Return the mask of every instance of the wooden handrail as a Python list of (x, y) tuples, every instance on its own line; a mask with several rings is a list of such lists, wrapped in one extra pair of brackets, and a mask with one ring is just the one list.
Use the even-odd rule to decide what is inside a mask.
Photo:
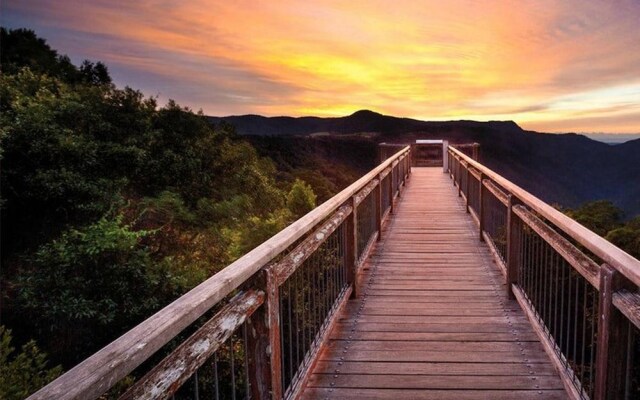
[(247, 281), (259, 271), (301, 238), (313, 231), (317, 225), (332, 215), (341, 207), (389, 168), (391, 172), (394, 166), (410, 152), (410, 147), (406, 146), (355, 182), (266, 241), (129, 331), (52, 382), (29, 397), (29, 400), (44, 399), (92, 399), (97, 398), (141, 364), (162, 347), (228, 295)]
[[(449, 147), (448, 156), (452, 163), (452, 178), (469, 203), (469, 197), (482, 198), (484, 189), (503, 205), (504, 209), (492, 208), (506, 214), (506, 264), (504, 270), (507, 293), (514, 296), (525, 312), (557, 370), (571, 398), (578, 399), (589, 397), (598, 400), (622, 398), (629, 383), (632, 357), (629, 353), (628, 343), (631, 326), (640, 327), (640, 296), (636, 291), (640, 278), (640, 261), (488, 168), (470, 158), (457, 149)], [(495, 229), (483, 231), (483, 207), (480, 203), (480, 232), (496, 257), (496, 261), (501, 264), (495, 241), (499, 234)], [(559, 257), (575, 274), (573, 309), (569, 308), (572, 298), (572, 274), (568, 273), (568, 289), (562, 272), (562, 279), (558, 281), (562, 263), (556, 263)], [(478, 193), (470, 192), (468, 184), (471, 175), (481, 184)], [(568, 322), (565, 332), (563, 316), (566, 298), (566, 314), (573, 313), (573, 327)], [(576, 354), (577, 334), (581, 336), (581, 357)], [(568, 334), (573, 329), (573, 354), (567, 346), (571, 340)], [(555, 283), (548, 287), (552, 270), (556, 270)], [(587, 249), (582, 251), (567, 238), (572, 238)], [(481, 172), (479, 177), (469, 173), (473, 167)], [(580, 328), (577, 322), (580, 314), (583, 322)], [(589, 357), (584, 358), (587, 347), (591, 353)], [(591, 321), (590, 331), (586, 321)], [(555, 317), (550, 315), (555, 308)], [(561, 316), (557, 318), (558, 308)]]
[(524, 204), (529, 207), (586, 248), (621, 273), (633, 283), (640, 286), (640, 261), (574, 220), (570, 218), (525, 190), (456, 149), (450, 146), (449, 151), (470, 165), (477, 169), (508, 192), (515, 196)]

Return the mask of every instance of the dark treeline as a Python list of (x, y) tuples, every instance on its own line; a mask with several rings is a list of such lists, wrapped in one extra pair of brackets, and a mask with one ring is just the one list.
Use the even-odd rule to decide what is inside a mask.
[(605, 200), (600, 200), (583, 204), (579, 208), (565, 210), (565, 213), (570, 217), (622, 249), (634, 257), (640, 259), (640, 216), (629, 219), (622, 210), (614, 205), (611, 201)]
[(171, 101), (163, 107), (133, 88), (116, 88), (104, 63), (86, 61), (78, 68), (29, 30), (9, 30), (1, 29), (0, 125), (2, 166), (1, 183), (2, 241), (0, 353), (0, 398), (21, 398), (83, 359), (313, 208), (316, 203), (315, 188), (324, 200), (354, 179), (355, 169), (332, 163), (333, 177), (319, 174), (321, 159), (310, 162), (273, 163), (225, 123), (213, 124), (203, 116)]

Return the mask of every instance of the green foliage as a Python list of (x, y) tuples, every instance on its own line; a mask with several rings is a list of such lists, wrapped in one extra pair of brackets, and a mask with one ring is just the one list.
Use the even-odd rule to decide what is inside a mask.
[(592, 230), (600, 236), (606, 236), (609, 231), (615, 229), (621, 225), (622, 211), (614, 205), (611, 201), (605, 200), (600, 200), (585, 204), (574, 210), (568, 210), (566, 214), (578, 222)]
[(12, 339), (11, 331), (6, 329), (4, 326), (0, 326), (0, 399), (9, 400), (19, 400), (23, 399), (61, 374), (62, 370), (60, 365), (49, 369), (46, 354), (40, 351), (33, 340), (28, 342), (22, 346), (21, 351), (17, 354), (13, 354), (15, 349), (11, 344)]
[(638, 216), (628, 222), (624, 226), (612, 230), (608, 232), (605, 238), (630, 254), (635, 258), (640, 259), (640, 216)]
[(622, 220), (623, 212), (609, 201), (601, 200), (584, 204), (576, 210), (567, 210), (566, 214), (588, 228), (606, 239), (622, 249), (636, 258), (640, 259), (640, 215), (626, 222)]
[(241, 223), (235, 226), (222, 229), (222, 236), (228, 244), (228, 260), (232, 261), (251, 250), (283, 229), (291, 222), (291, 213), (286, 209), (281, 209), (264, 217), (254, 216), (248, 218)]
[[(304, 168), (298, 168), (293, 171), (294, 179), (299, 179), (307, 183), (312, 187), (314, 192), (317, 196), (317, 202), (323, 202), (329, 199), (339, 192), (339, 188), (333, 180), (328, 179), (326, 175), (315, 170)], [(347, 178), (344, 181), (350, 183), (354, 181), (353, 177), (351, 179)], [(337, 181), (343, 182), (339, 178)]]
[(95, 63), (85, 60), (82, 64), (80, 68), (80, 72), (82, 76), (84, 82), (91, 84), (97, 85), (106, 84), (110, 84), (112, 81), (107, 69), (106, 65), (100, 62)]
[(240, 139), (230, 125), (212, 126), (205, 116), (171, 102), (159, 109), (156, 101), (131, 88), (116, 89), (104, 64), (85, 61), (78, 69), (29, 30), (2, 31), (3, 74), (0, 78), (0, 150), (3, 156), (2, 187), (2, 297), (2, 314), (22, 342), (34, 336), (54, 359), (66, 367), (83, 358), (283, 228), (292, 220), (292, 214), (286, 207), (286, 184), (278, 188), (274, 163), (259, 156), (251, 145)]
[[(17, 280), (19, 288), (17, 302), (18, 306), (33, 325), (34, 332), (39, 336), (53, 342), (58, 342), (66, 352), (86, 354), (87, 350), (124, 327), (128, 326), (159, 306), (159, 294), (155, 290), (161, 278), (152, 273), (150, 255), (141, 242), (148, 232), (131, 230), (128, 226), (122, 224), (122, 217), (104, 218), (84, 228), (67, 230), (60, 238), (40, 247), (29, 262), (30, 268), (23, 271)], [(74, 337), (83, 337), (83, 341), (74, 341)]]
[(287, 196), (286, 203), (288, 208), (296, 219), (304, 215), (316, 207), (316, 196), (312, 188), (303, 181), (298, 179), (297, 178)]

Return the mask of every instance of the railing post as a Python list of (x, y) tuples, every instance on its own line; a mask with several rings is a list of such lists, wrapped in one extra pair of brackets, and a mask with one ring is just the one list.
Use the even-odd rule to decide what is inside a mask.
[(454, 180), (454, 176), (453, 172), (454, 168), (454, 163), (452, 155), (448, 151), (449, 165), (449, 174), (452, 180)]
[(452, 178), (453, 182), (452, 183), (455, 188), (456, 184), (457, 174), (458, 163), (456, 158), (452, 153), (451, 158), (452, 156), (452, 162), (453, 166), (452, 171)]
[(357, 261), (357, 245), (358, 241), (357, 222), (357, 207), (354, 196), (351, 197), (352, 212), (350, 216), (348, 216), (345, 222), (346, 226), (345, 260), (346, 276), (347, 283), (352, 286), (351, 298), (357, 298), (357, 273), (356, 269)]
[(443, 164), (443, 173), (447, 173), (449, 168), (448, 148), (448, 142), (447, 140), (443, 140), (442, 144)]
[(521, 227), (521, 223), (512, 208), (520, 202), (510, 194), (508, 195), (507, 214), (507, 256), (506, 275), (505, 279), (506, 283), (506, 291), (509, 298), (514, 299), (515, 297), (512, 290), (512, 284), (518, 282), (518, 265), (521, 253), (520, 242), (518, 239), (518, 232)]
[(398, 163), (396, 164), (397, 172), (396, 170), (397, 182), (397, 186), (398, 198), (402, 197), (401, 196), (401, 185), (403, 182), (403, 178), (401, 172), (401, 166), (402, 160), (398, 160)]
[(267, 295), (264, 303), (252, 316), (248, 322), (247, 346), (249, 359), (247, 376), (250, 383), (252, 398), (270, 398), (274, 400), (279, 400), (283, 397), (282, 376), (281, 341), (281, 331), (279, 299), (279, 289), (273, 267), (265, 267), (260, 283), (264, 286)]
[(403, 184), (406, 184), (407, 170), (407, 166), (408, 154), (405, 153), (402, 159), (403, 163)]
[(375, 214), (376, 222), (376, 228), (378, 232), (377, 241), (380, 241), (382, 236), (382, 174), (378, 174), (378, 183), (374, 189)]
[[(264, 303), (246, 320), (247, 328), (247, 341), (246, 345), (247, 357), (247, 377), (249, 383), (251, 398), (270, 398), (273, 391), (272, 362), (270, 333), (280, 329), (270, 329), (269, 308), (269, 289), (267, 285), (267, 270), (265, 269), (259, 273), (255, 283), (256, 287), (263, 288), (267, 295)], [(276, 378), (281, 382), (280, 376)]]
[(476, 161), (478, 161), (479, 157), (479, 149), (480, 145), (478, 143), (474, 143), (472, 146), (472, 159)]
[(393, 198), (394, 190), (393, 185), (394, 187), (394, 177), (393, 164), (392, 162), (390, 166), (389, 179), (389, 197), (390, 205), (389, 214), (393, 214), (394, 210), (394, 203)]
[(413, 151), (413, 149), (410, 149), (410, 166), (412, 167), (416, 166), (414, 165), (414, 161), (415, 153)]
[(479, 226), (479, 237), (480, 241), (484, 241), (483, 233), (484, 229), (485, 220), (484, 215), (484, 207), (483, 203), (484, 199), (484, 186), (483, 182), (484, 178), (484, 173), (480, 171), (479, 184), (479, 194), (478, 192), (479, 200), (479, 208), (478, 212)]
[(471, 174), (471, 167), (467, 163), (466, 172), (465, 195), (465, 208), (467, 213), (471, 212), (469, 206), (471, 194), (470, 193), (470, 180), (472, 175)]
[(600, 267), (600, 279), (599, 298), (598, 321), (596, 365), (596, 374), (594, 400), (617, 399), (625, 398), (625, 373), (627, 369), (627, 344), (629, 332), (629, 326), (626, 320), (613, 304), (613, 293), (622, 288), (622, 276), (616, 269), (605, 263)]
[(462, 160), (458, 159), (458, 197), (461, 197), (462, 189)]

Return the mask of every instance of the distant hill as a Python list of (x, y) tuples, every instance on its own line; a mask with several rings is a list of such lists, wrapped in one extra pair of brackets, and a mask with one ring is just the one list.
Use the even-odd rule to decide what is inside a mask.
[[(481, 158), (488, 166), (550, 203), (556, 203), (566, 207), (574, 207), (585, 202), (600, 199), (609, 199), (624, 210), (629, 218), (640, 213), (640, 139), (613, 145), (603, 143), (578, 134), (547, 134), (523, 130), (514, 121), (493, 121), (489, 122), (459, 121), (433, 122), (387, 116), (364, 109), (348, 116), (335, 118), (303, 117), (266, 117), (255, 115), (220, 117), (209, 117), (214, 124), (223, 120), (235, 126), (239, 134), (261, 136), (305, 135), (322, 132), (339, 135), (367, 132), (377, 134), (372, 140), (379, 142), (409, 142), (419, 138), (436, 138), (447, 139), (453, 142), (477, 142), (481, 144)], [(371, 164), (375, 163), (375, 156), (371, 155)]]

